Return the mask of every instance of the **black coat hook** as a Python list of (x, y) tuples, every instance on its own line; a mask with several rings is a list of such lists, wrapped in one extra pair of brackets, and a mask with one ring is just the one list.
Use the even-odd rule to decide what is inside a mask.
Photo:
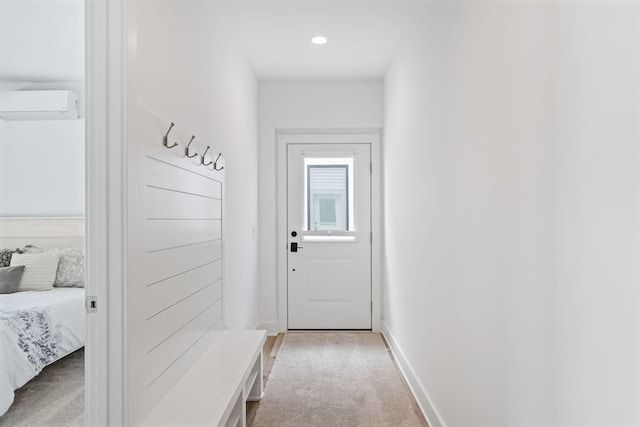
[(177, 146), (178, 145), (177, 143), (173, 143), (173, 145), (169, 146), (168, 143), (168, 136), (170, 132), (175, 125), (172, 121), (166, 134), (163, 138), (163, 143), (164, 147), (169, 148), (173, 148)]
[(221, 153), (219, 153), (217, 157), (213, 163), (213, 170), (215, 171), (219, 171), (223, 169), (225, 168), (222, 165), (219, 169), (217, 166), (217, 163), (221, 156)]
[(197, 151), (195, 154), (191, 155), (189, 153), (189, 147), (194, 139), (195, 139), (195, 136), (192, 135), (191, 139), (185, 148), (185, 156), (189, 158), (193, 158), (197, 156), (198, 155)]
[(207, 152), (210, 148), (208, 145), (204, 153), (201, 155), (200, 160), (200, 164), (203, 166), (208, 166), (212, 164), (214, 162), (210, 161), (209, 163), (205, 163), (205, 156)]

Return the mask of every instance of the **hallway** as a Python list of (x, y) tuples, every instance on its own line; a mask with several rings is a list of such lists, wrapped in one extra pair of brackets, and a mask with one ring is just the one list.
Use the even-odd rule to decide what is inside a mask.
[(300, 426), (405, 426), (428, 427), (410, 391), (393, 360), (393, 355), (380, 334), (365, 332), (294, 332), (278, 335), (279, 345), (282, 341), (282, 348), (274, 347), (275, 338), (271, 336), (262, 351), (276, 361), (270, 374), (265, 368), (266, 385), (265, 397), (252, 408), (248, 407), (248, 425), (256, 427)]
[[(109, 342), (131, 345), (109, 350), (124, 357), (107, 360), (110, 379), (107, 407), (116, 419), (139, 424), (187, 372), (187, 356), (197, 358), (196, 339), (186, 335), (154, 364), (146, 362), (162, 338), (145, 312), (149, 300), (171, 303), (175, 317), (161, 333), (168, 336), (207, 307), (213, 307), (194, 329), (194, 336), (263, 331), (270, 335), (289, 332), (289, 280), (302, 269), (287, 262), (288, 254), (304, 248), (304, 237), (325, 238), (303, 224), (288, 225), (289, 213), (282, 208), (289, 189), (281, 184), (291, 171), (277, 141), (280, 135), (352, 134), (366, 130), (381, 135), (379, 160), (371, 157), (368, 170), (381, 176), (379, 190), (372, 190), (371, 219), (378, 215), (380, 226), (355, 230), (371, 243), (371, 293), (360, 306), (371, 309), (371, 331), (383, 333), (430, 427), (633, 426), (640, 425), (640, 287), (640, 147), (638, 137), (640, 114), (640, 6), (633, 2), (350, 0), (219, 0), (117, 0), (103, 21), (111, 38), (92, 59), (94, 81), (104, 83), (104, 58), (108, 58), (108, 105), (96, 105), (97, 111), (107, 110), (107, 139), (97, 130), (91, 142), (109, 151), (88, 151), (106, 173), (94, 179), (91, 206), (111, 238), (105, 243), (93, 238), (100, 254), (123, 254), (124, 259), (105, 256), (109, 277), (126, 277), (124, 283), (109, 283), (105, 320), (125, 323), (110, 329)], [(224, 189), (216, 187), (211, 217), (198, 202), (156, 204), (181, 208), (149, 216), (143, 195), (148, 191), (149, 155), (158, 171), (171, 163), (177, 170), (201, 172), (204, 179), (224, 175)], [(221, 282), (190, 308), (160, 291), (150, 299), (154, 283), (194, 271), (210, 262)], [(327, 288), (346, 289), (327, 280), (329, 287), (316, 286), (306, 300), (331, 300)], [(322, 203), (325, 223), (336, 222), (325, 208), (343, 206), (336, 193)], [(192, 194), (196, 184), (161, 189)], [(173, 122), (172, 147), (162, 142)], [(127, 368), (127, 363), (150, 368), (145, 373)], [(300, 152), (298, 168), (310, 166)], [(312, 42), (318, 35), (327, 38), (325, 45)], [(317, 262), (312, 277), (323, 276)], [(224, 413), (228, 395), (218, 401)], [(125, 389), (128, 401), (117, 401)], [(96, 195), (109, 193), (106, 203)]]

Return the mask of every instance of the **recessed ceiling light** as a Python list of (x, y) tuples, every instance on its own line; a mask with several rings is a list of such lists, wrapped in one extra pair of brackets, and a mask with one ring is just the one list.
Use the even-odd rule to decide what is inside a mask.
[(311, 43), (315, 44), (316, 45), (323, 45), (327, 43), (328, 41), (328, 39), (326, 37), (322, 36), (316, 36), (312, 38), (311, 39)]

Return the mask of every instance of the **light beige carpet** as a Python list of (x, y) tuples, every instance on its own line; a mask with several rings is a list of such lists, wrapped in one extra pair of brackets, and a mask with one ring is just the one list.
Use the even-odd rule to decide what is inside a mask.
[(414, 411), (410, 398), (379, 333), (366, 332), (313, 332), (305, 333), (291, 332), (286, 334), (269, 377), (264, 397), (259, 406), (252, 427), (321, 426), (424, 426)]
[(50, 427), (79, 427), (85, 425), (84, 404), (84, 349), (80, 349), (44, 368), (40, 374), (15, 392), (14, 403), (0, 419), (0, 426), (27, 427), (45, 426)]

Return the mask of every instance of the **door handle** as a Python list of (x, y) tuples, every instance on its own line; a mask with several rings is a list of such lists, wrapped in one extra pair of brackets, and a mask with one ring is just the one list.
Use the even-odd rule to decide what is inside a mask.
[(303, 249), (303, 247), (298, 245), (298, 243), (296, 242), (291, 242), (290, 244), (290, 248), (291, 252), (297, 252), (299, 248), (300, 249)]

